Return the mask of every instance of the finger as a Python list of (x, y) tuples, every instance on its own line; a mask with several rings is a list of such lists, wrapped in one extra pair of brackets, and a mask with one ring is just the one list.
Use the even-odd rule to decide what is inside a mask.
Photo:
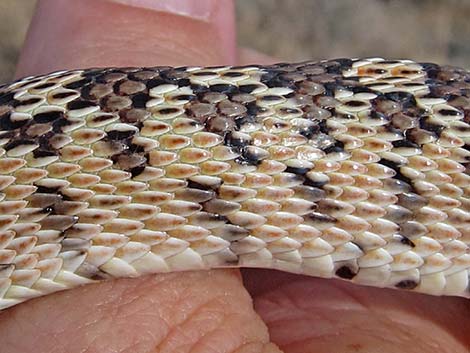
[(74, 290), (58, 293), (14, 307), (0, 315), (0, 344), (2, 353), (33, 352), (37, 353), (110, 352), (132, 353), (155, 352), (167, 353), (178, 352), (279, 352), (269, 341), (266, 327), (254, 313), (249, 296), (242, 286), (240, 278), (236, 271), (190, 272), (111, 281), (81, 287)]
[[(173, 13), (163, 12), (168, 9), (168, 1), (122, 0), (118, 2), (103, 0), (43, 0), (38, 3), (17, 68), (17, 76), (44, 73), (56, 70), (90, 67), (117, 66), (194, 65), (210, 65), (235, 63), (236, 58), (233, 6), (231, 0), (176, 1), (171, 8)], [(123, 3), (131, 3), (138, 6), (128, 6)], [(182, 4), (187, 5), (180, 12)]]
[[(210, 352), (278, 352), (277, 348), (269, 343), (266, 327), (253, 310), (252, 305), (235, 271), (216, 271), (210, 272), (175, 274), (100, 283), (44, 297), (10, 309), (0, 314), (0, 345), (2, 352), (117, 352), (179, 351)], [(230, 1), (207, 1), (211, 6), (200, 11), (199, 7), (187, 7), (182, 11), (172, 7), (173, 13), (164, 12), (163, 1), (151, 1), (152, 9), (145, 7), (146, 1), (133, 2), (134, 6), (103, 0), (44, 0), (39, 3), (18, 68), (18, 74), (23, 75), (75, 67), (98, 66), (122, 66), (189, 65), (210, 65), (235, 61), (235, 45), (233, 41), (233, 15)], [(203, 4), (198, 0), (184, 3)]]
[(271, 340), (287, 353), (312, 352), (318, 353), (337, 352), (347, 353), (364, 352), (392, 352), (425, 353), (437, 351), (443, 353), (467, 353), (470, 346), (470, 320), (470, 305), (466, 299), (460, 298), (426, 296), (402, 291), (355, 286), (345, 282), (317, 279), (280, 273), (269, 272), (269, 276), (263, 271), (252, 271), (244, 271), (245, 284), (254, 298), (255, 308), (268, 326), (271, 336)]

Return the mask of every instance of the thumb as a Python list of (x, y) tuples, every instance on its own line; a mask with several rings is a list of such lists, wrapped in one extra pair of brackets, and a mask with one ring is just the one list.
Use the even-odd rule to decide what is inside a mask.
[(17, 76), (22, 76), (65, 69), (111, 66), (202, 65), (235, 64), (236, 54), (233, 3), (229, 0), (200, 0), (196, 1), (178, 0), (167, 1), (153, 0), (81, 0), (77, 1), (61, 0), (38, 1), (38, 3), (17, 68)]

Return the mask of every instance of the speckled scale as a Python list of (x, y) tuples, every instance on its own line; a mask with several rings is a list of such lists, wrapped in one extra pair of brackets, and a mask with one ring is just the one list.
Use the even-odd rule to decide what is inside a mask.
[[(470, 103), (465, 83), (470, 77), (466, 70), (402, 61), (375, 59), (345, 59), (264, 66), (197, 68), (145, 68), (76, 70), (23, 79), (0, 87), (0, 262), (9, 265), (0, 272), (0, 279), (21, 288), (21, 294), (8, 286), (0, 290), (0, 308), (5, 308), (32, 297), (95, 280), (160, 272), (233, 266), (267, 267), (317, 276), (339, 278), (361, 284), (392, 287), (441, 295), (470, 296), (468, 277), (470, 269), (470, 187), (469, 122), (466, 116)], [(47, 287), (41, 279), (60, 282), (67, 275), (67, 286)]]

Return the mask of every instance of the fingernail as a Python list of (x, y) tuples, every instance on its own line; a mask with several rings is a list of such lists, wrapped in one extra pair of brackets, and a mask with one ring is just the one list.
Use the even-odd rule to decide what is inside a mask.
[(216, 9), (218, 0), (112, 0), (112, 1), (131, 6), (155, 10), (156, 11), (162, 11), (183, 16), (189, 17), (200, 20), (205, 21), (211, 20)]

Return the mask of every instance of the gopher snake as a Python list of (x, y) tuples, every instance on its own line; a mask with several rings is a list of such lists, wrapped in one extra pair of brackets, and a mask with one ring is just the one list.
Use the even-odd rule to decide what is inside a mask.
[(5, 308), (35, 297), (104, 279), (163, 272), (228, 267), (262, 267), (321, 277), (335, 277), (366, 285), (401, 288), (437, 295), (470, 296), (470, 74), (466, 70), (427, 63), (375, 59), (346, 59), (265, 66), (114, 68), (64, 71), (22, 79), (0, 88), (0, 308)]

